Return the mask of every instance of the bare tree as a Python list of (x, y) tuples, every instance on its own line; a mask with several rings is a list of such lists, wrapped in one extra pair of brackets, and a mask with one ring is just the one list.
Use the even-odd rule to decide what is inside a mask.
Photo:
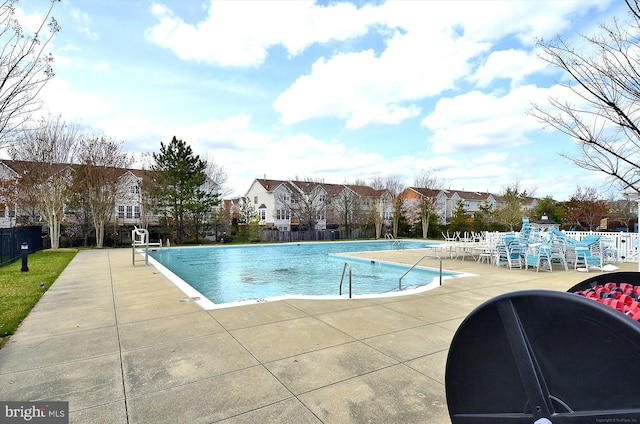
[(29, 198), (36, 199), (41, 217), (48, 225), (52, 249), (59, 248), (60, 225), (64, 215), (64, 207), (74, 192), (72, 164), (77, 140), (77, 130), (75, 124), (68, 124), (60, 117), (54, 118), (50, 117), (26, 128), (16, 144), (8, 150), (12, 159), (19, 161), (16, 165), (19, 176), (19, 190), (23, 191)]
[(19, 193), (18, 186), (18, 179), (14, 176), (5, 176), (0, 179), (0, 206), (2, 209), (0, 216), (4, 216), (4, 209), (7, 208), (9, 213), (10, 222), (10, 226), (14, 226), (11, 222), (11, 217), (16, 218), (17, 223), (16, 208), (18, 204), (18, 197)]
[(372, 208), (372, 218), (375, 228), (375, 236), (377, 239), (382, 237), (382, 230), (385, 220), (385, 213), (391, 204), (393, 199), (391, 199), (386, 190), (385, 185), (384, 178), (379, 175), (375, 175), (372, 180), (371, 187), (377, 192), (377, 196), (374, 198)]
[(52, 55), (44, 52), (53, 37), (60, 29), (56, 19), (50, 17), (55, 1), (51, 1), (47, 12), (39, 27), (33, 35), (26, 35), (15, 16), (15, 7), (19, 0), (4, 0), (0, 6), (0, 146), (15, 141), (16, 131), (24, 124), (31, 119), (32, 114), (40, 108), (41, 104), (37, 97), (43, 87), (54, 75), (51, 64), (53, 60)]
[(610, 24), (600, 24), (600, 33), (592, 36), (582, 35), (586, 52), (577, 50), (566, 40), (559, 36), (548, 42), (540, 39), (537, 44), (542, 50), (541, 59), (564, 71), (569, 81), (557, 83), (567, 90), (567, 98), (551, 97), (547, 107), (535, 103), (529, 113), (542, 122), (568, 135), (575, 140), (579, 147), (579, 153), (565, 156), (581, 168), (605, 173), (624, 186), (640, 191), (640, 130), (638, 123), (640, 116), (640, 56), (638, 52), (640, 45), (640, 5), (638, 0), (625, 0), (629, 10), (628, 20), (614, 19)]
[(351, 232), (353, 225), (357, 223), (362, 209), (362, 199), (354, 189), (348, 185), (344, 185), (342, 189), (331, 198), (331, 209), (337, 216), (344, 229), (347, 238), (351, 238)]
[(225, 187), (228, 182), (228, 175), (222, 166), (216, 162), (214, 156), (210, 154), (205, 158), (207, 166), (206, 165), (205, 173), (209, 181), (213, 186), (217, 187), (217, 191), (220, 196), (226, 196), (230, 194), (230, 190)]
[(416, 177), (415, 182), (416, 187), (420, 190), (421, 195), (419, 205), (419, 213), (422, 230), (422, 236), (424, 239), (428, 238), (428, 232), (431, 215), (437, 212), (438, 208), (440, 207), (438, 194), (443, 188), (443, 184), (436, 175), (434, 171), (422, 171), (422, 173)]
[(78, 144), (78, 156), (79, 166), (75, 176), (77, 190), (84, 195), (89, 208), (88, 212), (96, 234), (96, 247), (103, 248), (105, 225), (110, 221), (114, 214), (116, 205), (116, 200), (123, 197), (129, 187), (121, 183), (120, 179), (126, 168), (131, 166), (132, 158), (122, 150), (122, 144), (106, 137), (83, 137)]
[(392, 225), (393, 236), (397, 238), (398, 230), (398, 226), (400, 218), (402, 214), (402, 203), (398, 197), (404, 190), (405, 186), (402, 182), (399, 176), (395, 174), (391, 174), (386, 176), (384, 180), (384, 186), (391, 196), (394, 202), (393, 206)]
[(375, 231), (375, 237), (380, 238), (382, 234), (382, 229), (385, 222), (385, 213), (391, 209), (392, 201), (389, 194), (384, 187), (384, 182), (381, 177), (375, 176), (371, 185), (367, 184), (364, 180), (357, 180), (353, 183), (344, 184), (346, 187), (352, 190), (355, 197), (347, 203), (343, 202), (344, 206), (348, 205), (351, 210), (350, 215), (351, 223), (351, 227), (358, 226), (365, 231), (371, 224)]
[(312, 232), (319, 220), (325, 218), (326, 198), (326, 192), (320, 180), (310, 178), (306, 178), (301, 180), (290, 181), (285, 185), (286, 190), (278, 193), (276, 197), (277, 202), (280, 207), (278, 209), (281, 217), (285, 217), (297, 218), (302, 228), (306, 228), (310, 232)]

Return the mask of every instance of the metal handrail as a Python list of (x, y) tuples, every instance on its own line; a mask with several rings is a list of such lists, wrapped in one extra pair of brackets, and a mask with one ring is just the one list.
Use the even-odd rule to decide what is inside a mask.
[(343, 269), (341, 280), (339, 288), (339, 294), (342, 295), (342, 284), (344, 279), (345, 273), (347, 266), (349, 269), (349, 298), (352, 298), (352, 271), (351, 264), (347, 262), (345, 262)]
[(401, 283), (403, 278), (412, 270), (424, 259), (430, 257), (431, 257), (435, 258), (439, 260), (439, 274), (440, 272), (439, 279), (439, 285), (441, 288), (442, 284), (442, 260), (439, 256), (435, 255), (424, 255), (401, 276), (399, 280), (399, 285), (398, 289), (401, 290)]
[(397, 246), (398, 250), (404, 250), (404, 240), (398, 239), (397, 239), (390, 233), (386, 233), (385, 235), (385, 239), (389, 240), (391, 243), (392, 249), (396, 247)]

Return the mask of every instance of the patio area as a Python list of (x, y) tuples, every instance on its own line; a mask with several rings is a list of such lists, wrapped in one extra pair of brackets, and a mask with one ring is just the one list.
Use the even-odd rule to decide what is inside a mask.
[[(449, 423), (443, 376), (449, 344), (459, 324), (477, 305), (501, 293), (528, 289), (565, 290), (594, 274), (574, 271), (538, 272), (532, 269), (515, 271), (470, 260), (443, 259), (443, 268), (473, 275), (445, 281), (441, 288), (418, 294), (377, 299), (311, 300), (295, 299), (204, 311), (151, 266), (132, 266), (130, 249), (81, 250), (0, 352), (0, 400), (69, 400), (70, 423), (222, 422), (227, 423), (328, 423), (403, 422)], [(428, 252), (418, 250), (361, 253), (360, 257), (412, 264)], [(637, 271), (638, 263), (617, 263), (621, 271)], [(438, 266), (425, 260), (423, 266)], [(352, 290), (358, 293), (356, 280)]]

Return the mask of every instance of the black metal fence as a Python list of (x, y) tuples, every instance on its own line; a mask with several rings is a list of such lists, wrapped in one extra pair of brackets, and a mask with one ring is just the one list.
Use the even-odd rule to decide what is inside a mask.
[(42, 226), (26, 226), (24, 227), (0, 228), (0, 267), (7, 265), (21, 258), (21, 246), (23, 242), (27, 242), (29, 254), (30, 253), (43, 249), (42, 230)]

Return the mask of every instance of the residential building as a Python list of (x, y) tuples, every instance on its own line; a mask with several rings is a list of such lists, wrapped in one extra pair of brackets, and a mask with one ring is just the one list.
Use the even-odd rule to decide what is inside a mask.
[(443, 190), (446, 197), (445, 202), (446, 207), (445, 212), (445, 218), (447, 222), (452, 218), (459, 202), (462, 201), (466, 212), (472, 214), (480, 211), (480, 208), (483, 203), (491, 205), (495, 211), (500, 205), (495, 195), (487, 192), (479, 192), (456, 190)]
[[(138, 226), (145, 227), (158, 225), (160, 216), (151, 212), (151, 208), (146, 207), (142, 191), (142, 184), (147, 175), (146, 171), (138, 169), (121, 169), (119, 180), (120, 188), (117, 193), (114, 209), (111, 219), (107, 226), (118, 233), (118, 228)], [(0, 160), (0, 227), (9, 227), (33, 223), (41, 223), (42, 219), (36, 205), (28, 205), (28, 199), (18, 195), (17, 188), (17, 183), (24, 170), (34, 166), (30, 162), (6, 160)], [(64, 215), (62, 219), (62, 225), (76, 224), (85, 219), (80, 206), (64, 205)], [(74, 173), (76, 165), (60, 164), (60, 172), (67, 172)], [(206, 189), (216, 190), (217, 188), (213, 182), (208, 180)]]
[(442, 224), (446, 223), (448, 218), (447, 213), (448, 200), (446, 192), (447, 191), (435, 189), (414, 187), (409, 187), (402, 192), (398, 197), (402, 200), (405, 205), (405, 207), (413, 209), (419, 212), (422, 204), (425, 203), (431, 207), (432, 211), (438, 218), (438, 222)]
[(272, 228), (284, 231), (306, 229), (312, 224), (315, 230), (336, 229), (346, 221), (350, 224), (357, 225), (366, 224), (374, 212), (385, 213), (383, 205), (387, 205), (389, 212), (391, 203), (390, 196), (385, 190), (376, 190), (367, 186), (332, 184), (322, 182), (306, 181), (254, 179), (244, 198), (255, 208), (259, 218), (259, 224), (267, 228)]

